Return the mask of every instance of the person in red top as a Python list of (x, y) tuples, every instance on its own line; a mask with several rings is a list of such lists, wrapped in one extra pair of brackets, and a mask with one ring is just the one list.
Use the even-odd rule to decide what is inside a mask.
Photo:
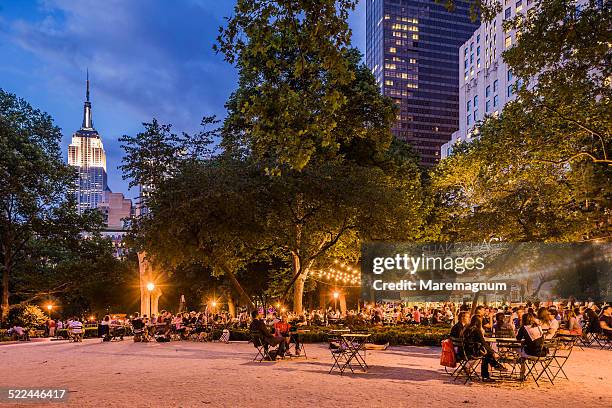
[(421, 314), (420, 314), (418, 306), (414, 306), (414, 310), (412, 314), (413, 319), (414, 323), (419, 324), (421, 323)]
[(287, 350), (290, 342), (290, 329), (291, 325), (288, 323), (287, 314), (281, 316), (281, 321), (275, 323), (274, 326), (275, 332), (275, 336), (282, 337), (285, 339), (286, 347)]

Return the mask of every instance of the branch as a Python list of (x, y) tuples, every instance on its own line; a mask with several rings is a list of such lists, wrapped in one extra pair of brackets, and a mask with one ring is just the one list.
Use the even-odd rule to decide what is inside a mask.
[(602, 159), (599, 159), (587, 152), (580, 152), (573, 155), (568, 158), (559, 160), (559, 161), (541, 159), (535, 161), (554, 164), (561, 164), (568, 163), (573, 160), (577, 158), (582, 156), (586, 156), (591, 159), (595, 163), (605, 163), (612, 166), (612, 161), (606, 158)]
[(561, 113), (557, 110), (543, 103), (540, 103), (541, 106), (550, 111), (554, 113), (561, 118), (569, 122), (573, 123), (584, 130), (589, 132), (593, 135), (599, 137), (602, 147), (604, 156), (604, 160), (608, 161), (607, 160), (607, 155), (604, 140), (602, 135), (586, 126), (576, 120), (566, 116)]

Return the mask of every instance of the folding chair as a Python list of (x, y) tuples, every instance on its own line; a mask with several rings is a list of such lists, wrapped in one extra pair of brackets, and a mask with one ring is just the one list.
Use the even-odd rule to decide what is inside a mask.
[(269, 345), (265, 341), (261, 333), (257, 332), (250, 332), (251, 340), (254, 346), (257, 350), (257, 354), (253, 359), (253, 361), (260, 362), (265, 361), (263, 360), (273, 361), (273, 360), (269, 352), (270, 352)]
[(572, 352), (573, 348), (577, 341), (577, 337), (573, 336), (568, 336), (561, 334), (554, 338), (557, 340), (557, 346), (551, 362), (549, 366), (552, 376), (553, 382), (559, 374), (562, 374), (565, 378), (569, 380), (563, 368), (570, 356)]
[[(348, 359), (349, 351), (344, 343), (344, 339), (338, 334), (334, 334), (332, 333), (328, 335), (328, 346), (334, 362), (329, 372), (330, 375), (336, 366), (342, 375), (347, 365), (345, 364)], [(349, 369), (354, 373), (352, 366), (348, 365)]]
[(550, 340), (545, 342), (545, 347), (549, 349), (548, 355), (541, 357), (525, 355), (521, 358), (521, 362), (525, 367), (525, 374), (522, 376), (521, 381), (526, 381), (531, 376), (534, 380), (535, 384), (539, 387), (538, 381), (544, 374), (553, 385), (554, 383), (554, 378), (550, 376), (552, 374), (549, 367), (553, 360), (558, 348), (556, 341)]
[(592, 339), (591, 344), (596, 343), (599, 348), (603, 350), (608, 349), (612, 349), (612, 341), (610, 337), (606, 334), (604, 333), (591, 333), (592, 337)]
[(471, 356), (467, 354), (466, 349), (471, 349), (476, 344), (459, 338), (451, 338), (455, 347), (457, 347), (458, 357), (458, 366), (452, 374), (454, 381), (455, 381), (464, 374), (466, 378), (464, 382), (465, 385), (468, 381), (479, 380), (480, 376), (477, 371), (483, 358), (482, 356), (478, 357)]
[(522, 347), (522, 343), (519, 341), (507, 341), (497, 340), (497, 349), (499, 356), (498, 361), (502, 364), (510, 366), (511, 370), (505, 374), (499, 371), (500, 379), (515, 379), (515, 370), (520, 367), (521, 358), (520, 351)]

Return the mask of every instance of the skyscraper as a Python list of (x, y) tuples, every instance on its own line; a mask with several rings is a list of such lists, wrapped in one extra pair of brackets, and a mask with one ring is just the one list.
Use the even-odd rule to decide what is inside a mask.
[(395, 136), (410, 143), (419, 155), (423, 164), (431, 166), (440, 159), (440, 147), (451, 138), (451, 134), (459, 128), (459, 69), (458, 62), (460, 46), (473, 34), (479, 24), (470, 21), (467, 1), (457, 0), (454, 12), (447, 11), (445, 7), (430, 0), (366, 0), (366, 63), (372, 71), (383, 94), (392, 98), (399, 107), (397, 120), (392, 130)]
[(102, 141), (100, 136), (93, 126), (91, 103), (89, 97), (89, 80), (87, 74), (86, 89), (86, 99), (84, 107), (82, 127), (73, 134), (72, 141), (68, 149), (68, 164), (76, 167), (78, 172), (73, 189), (77, 204), (78, 212), (81, 213), (87, 209), (97, 208), (99, 204), (103, 201), (104, 192), (108, 190), (107, 182), (106, 163), (106, 157)]

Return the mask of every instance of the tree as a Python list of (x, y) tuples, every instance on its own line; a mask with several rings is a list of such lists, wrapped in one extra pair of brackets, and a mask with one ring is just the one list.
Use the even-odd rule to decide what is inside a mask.
[(604, 239), (609, 236), (611, 163), (609, 159), (611, 122), (609, 115), (611, 90), (609, 86), (611, 52), (605, 39), (610, 37), (610, 11), (591, 2), (579, 8), (572, 2), (560, 0), (544, 0), (525, 17), (518, 17), (506, 23), (506, 29), (517, 29), (518, 43), (502, 55), (518, 79), (515, 88), (518, 95), (515, 101), (508, 103), (499, 117), (488, 117), (478, 127), (478, 140), (461, 148), (432, 172), (432, 185), (436, 198), (446, 210), (438, 214), (443, 236), (448, 238), (486, 240), (493, 237), (509, 240), (566, 241)]
[[(111, 255), (110, 244), (98, 235), (102, 225), (102, 216), (97, 212), (93, 211), (80, 215), (76, 212), (75, 200), (69, 190), (74, 182), (75, 172), (62, 161), (60, 147), (61, 133), (49, 115), (31, 107), (26, 101), (4, 91), (0, 90), (0, 255), (2, 275), (2, 321), (6, 322), (10, 307), (11, 296), (18, 305), (38, 300), (44, 296), (61, 293), (86, 281), (83, 277), (83, 268), (91, 269), (91, 264)], [(89, 234), (90, 238), (85, 240), (80, 236), (83, 232)]]
[[(293, 169), (301, 170), (317, 152), (333, 156), (337, 154), (341, 143), (345, 144), (353, 138), (363, 137), (363, 132), (350, 132), (361, 125), (351, 126), (342, 112), (349, 102), (343, 90), (355, 81), (356, 73), (347, 54), (350, 48), (350, 30), (347, 23), (348, 14), (355, 6), (355, 0), (322, 0), (318, 1), (290, 0), (282, 1), (238, 0), (232, 16), (225, 27), (220, 29), (216, 50), (223, 53), (227, 61), (237, 66), (239, 73), (239, 86), (228, 102), (229, 115), (225, 122), (226, 136), (222, 146), (229, 149), (245, 145), (255, 157), (269, 160), (269, 172), (277, 173), (284, 164)], [(340, 123), (349, 124), (348, 128), (339, 127)]]

